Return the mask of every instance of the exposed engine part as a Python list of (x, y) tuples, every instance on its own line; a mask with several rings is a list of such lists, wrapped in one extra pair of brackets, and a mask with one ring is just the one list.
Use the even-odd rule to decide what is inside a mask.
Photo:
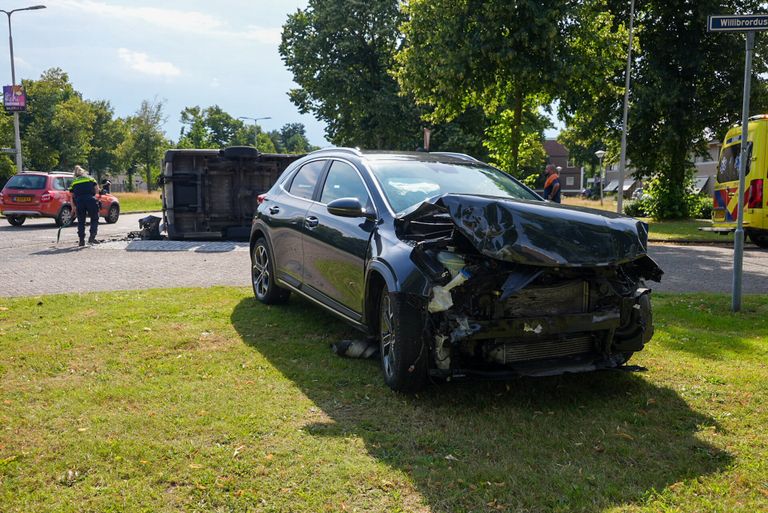
[(444, 286), (437, 285), (432, 288), (433, 297), (428, 306), (429, 313), (441, 312), (447, 310), (453, 306), (453, 301), (451, 293), (452, 289), (461, 285), (471, 277), (471, 273), (466, 268), (462, 268), (458, 274), (447, 284)]
[(452, 277), (456, 277), (464, 267), (466, 262), (464, 258), (450, 250), (448, 251), (440, 251), (437, 255), (437, 259), (450, 273)]
[(503, 340), (495, 345), (486, 344), (484, 355), (489, 361), (505, 365), (517, 362), (582, 354), (594, 351), (595, 347), (593, 339), (590, 335), (581, 335), (561, 338), (533, 339), (526, 341), (517, 341)]
[(448, 337), (441, 335), (435, 335), (435, 360), (437, 368), (443, 370), (449, 370), (451, 360), (450, 358), (451, 352), (450, 347), (447, 346), (446, 342)]

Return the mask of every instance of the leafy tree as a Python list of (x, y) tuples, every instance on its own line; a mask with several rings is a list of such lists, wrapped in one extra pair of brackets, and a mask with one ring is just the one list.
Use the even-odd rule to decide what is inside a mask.
[(117, 156), (116, 152), (118, 147), (125, 139), (126, 135), (123, 125), (114, 119), (114, 111), (108, 101), (100, 100), (96, 101), (87, 101), (95, 120), (92, 125), (91, 139), (89, 143), (90, 150), (87, 159), (87, 167), (91, 173), (95, 175), (99, 183), (106, 172), (116, 169)]
[(130, 123), (132, 134), (132, 141), (136, 155), (136, 161), (144, 168), (146, 179), (147, 192), (151, 191), (153, 187), (153, 170), (158, 169), (158, 164), (162, 157), (162, 152), (169, 144), (164, 135), (162, 128), (166, 119), (163, 112), (164, 102), (156, 98), (152, 100), (143, 100), (135, 115), (131, 118)]
[(127, 175), (127, 182), (126, 187), (129, 192), (134, 192), (134, 177), (139, 165), (139, 157), (133, 127), (135, 122), (133, 118), (119, 118), (115, 120), (116, 130), (123, 134), (122, 141), (115, 147), (115, 169), (125, 171)]
[(280, 130), (272, 130), (268, 135), (276, 151), (282, 153), (297, 154), (301, 154), (318, 149), (311, 145), (307, 139), (305, 126), (301, 123), (289, 123), (284, 125)]
[(262, 131), (260, 126), (248, 124), (239, 119), (233, 117), (216, 105), (201, 110), (200, 106), (186, 107), (181, 114), (182, 128), (177, 148), (212, 148), (240, 145), (253, 145), (257, 140), (257, 149), (262, 152), (269, 153), (274, 153), (275, 149), (271, 139)]
[(509, 154), (507, 167), (514, 173), (519, 172), (521, 150), (535, 144), (536, 134), (524, 122), (535, 116), (539, 108), (555, 99), (566, 76), (579, 71), (568, 66), (572, 61), (569, 39), (579, 23), (581, 1), (553, 0), (542, 2), (523, 2), (467, 0), (458, 2), (451, 0), (413, 0), (404, 6), (408, 19), (402, 26), (406, 43), (397, 56), (399, 66), (397, 76), (404, 90), (414, 95), (418, 103), (432, 108), (428, 118), (435, 122), (453, 120), (469, 107), (482, 108), (495, 126), (490, 129), (492, 154), (502, 153), (497, 141), (504, 140)]
[(29, 98), (27, 112), (21, 116), (22, 139), (24, 144), (25, 167), (46, 171), (53, 170), (58, 168), (67, 169), (78, 163), (84, 163), (89, 155), (95, 117), (90, 107), (70, 83), (68, 75), (59, 68), (54, 68), (44, 72), (38, 81), (25, 80), (24, 84)]
[[(0, 147), (9, 148), (13, 148), (15, 143), (15, 138), (12, 117), (0, 115)], [(16, 168), (13, 155), (5, 154), (0, 154), (0, 188), (5, 185), (8, 179), (16, 173)]]
[[(739, 11), (757, 12), (760, 3), (753, 1), (702, 0), (697, 2), (652, 0), (640, 5), (640, 47), (632, 91), (633, 101), (630, 120), (628, 154), (634, 165), (642, 174), (652, 176), (648, 188), (652, 197), (648, 213), (659, 218), (675, 218), (689, 216), (688, 189), (693, 169), (691, 155), (705, 151), (708, 130), (723, 134), (727, 126), (740, 118), (744, 51), (743, 36), (706, 32), (707, 14)], [(761, 110), (768, 106), (768, 91), (765, 82), (756, 78), (768, 69), (764, 52), (756, 52), (752, 109)], [(685, 16), (680, 16), (681, 11), (687, 11)]]
[(193, 107), (187, 107), (182, 111), (180, 120), (182, 125), (179, 141), (177, 145), (178, 148), (206, 148), (211, 147), (210, 140), (204, 113), (198, 105)]
[[(756, 12), (761, 4), (754, 0), (705, 0), (694, 2), (687, 0), (636, 0), (636, 46), (633, 50), (631, 94), (627, 140), (628, 158), (639, 176), (644, 178), (652, 197), (648, 205), (649, 213), (658, 218), (688, 217), (690, 208), (688, 189), (693, 171), (692, 156), (705, 152), (708, 139), (723, 135), (728, 126), (740, 120), (743, 76), (744, 43), (742, 35), (706, 33), (707, 14)], [(608, 161), (618, 161), (622, 101), (624, 92), (625, 61), (608, 58), (605, 65), (592, 71), (602, 78), (602, 84), (588, 84), (580, 89), (571, 84), (565, 110), (560, 111), (569, 128), (561, 138), (571, 150), (581, 154), (587, 162), (592, 152), (601, 146), (609, 152)], [(757, 77), (768, 70), (765, 56), (768, 45), (764, 38), (758, 38), (758, 48), (755, 55), (752, 100), (752, 112), (762, 112), (768, 105), (768, 86)], [(630, 15), (627, 1), (609, 0), (605, 20), (616, 34), (626, 29), (622, 26)], [(626, 42), (613, 46), (626, 58)]]
[(411, 99), (400, 94), (398, 84), (389, 72), (394, 63), (393, 56), (401, 41), (399, 25), (403, 19), (398, 0), (310, 0), (307, 8), (290, 15), (283, 29), (280, 54), (299, 87), (290, 91), (289, 97), (302, 113), (310, 112), (326, 123), (327, 139), (338, 145), (385, 149), (414, 149), (421, 137), (419, 114)]

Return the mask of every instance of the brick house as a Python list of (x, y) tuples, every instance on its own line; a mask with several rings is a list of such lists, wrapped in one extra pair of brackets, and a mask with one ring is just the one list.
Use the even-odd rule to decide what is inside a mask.
[[(566, 194), (579, 194), (583, 187), (583, 168), (577, 167), (575, 162), (570, 158), (568, 149), (563, 145), (554, 139), (546, 139), (543, 144), (547, 157), (547, 164), (551, 164), (561, 168), (560, 173), (560, 182), (562, 192)], [(537, 182), (537, 190), (543, 188), (543, 177), (540, 186)]]

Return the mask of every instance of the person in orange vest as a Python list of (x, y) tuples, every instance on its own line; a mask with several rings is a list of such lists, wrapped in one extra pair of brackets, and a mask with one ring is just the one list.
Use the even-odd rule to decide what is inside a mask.
[(561, 203), (561, 192), (560, 188), (559, 175), (555, 166), (551, 164), (546, 166), (545, 173), (546, 179), (544, 187), (544, 199), (550, 201), (557, 203)]

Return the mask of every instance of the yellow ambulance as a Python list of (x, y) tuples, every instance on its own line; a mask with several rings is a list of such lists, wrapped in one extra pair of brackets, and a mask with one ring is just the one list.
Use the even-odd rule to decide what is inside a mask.
[[(745, 234), (752, 242), (761, 247), (768, 248), (768, 207), (765, 203), (768, 196), (768, 114), (751, 117), (748, 126), (748, 158), (745, 179), (745, 191), (743, 204), (744, 212), (743, 219)], [(725, 136), (718, 163), (714, 192), (712, 220), (714, 231), (733, 231), (736, 227), (739, 204), (738, 198), (739, 172), (741, 153), (741, 124), (731, 128)]]

